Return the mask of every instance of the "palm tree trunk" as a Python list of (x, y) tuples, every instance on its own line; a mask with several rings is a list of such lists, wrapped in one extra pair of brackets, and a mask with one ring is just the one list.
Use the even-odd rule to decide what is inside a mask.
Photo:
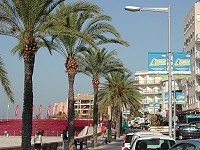
[(74, 121), (75, 117), (74, 108), (74, 90), (73, 88), (74, 86), (75, 72), (68, 72), (68, 80), (69, 84), (68, 99), (68, 150), (75, 150), (77, 149), (75, 144), (74, 137)]
[(121, 110), (118, 105), (117, 109), (117, 113), (116, 122), (116, 135), (119, 139), (120, 137), (121, 125), (120, 127), (121, 121), (120, 122), (121, 118), (120, 120), (121, 112)]
[(31, 150), (31, 144), (32, 126), (32, 117), (33, 113), (32, 109), (33, 103), (33, 84), (32, 80), (33, 72), (34, 68), (35, 56), (33, 53), (30, 57), (30, 54), (29, 57), (24, 57), (24, 67), (25, 71), (24, 84), (24, 102), (23, 106), (22, 121), (22, 138), (21, 149), (24, 150)]
[(98, 147), (97, 138), (97, 133), (98, 119), (98, 84), (93, 83), (94, 95), (94, 104), (93, 119), (93, 133), (94, 147)]
[(112, 136), (111, 133), (112, 135), (111, 124), (111, 120), (108, 120), (107, 124), (108, 134), (107, 132), (107, 137), (109, 144), (112, 140)]

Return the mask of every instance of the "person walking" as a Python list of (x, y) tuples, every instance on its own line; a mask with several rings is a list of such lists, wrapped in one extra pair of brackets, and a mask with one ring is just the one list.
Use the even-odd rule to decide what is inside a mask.
[(67, 150), (67, 146), (68, 138), (67, 131), (65, 129), (63, 132), (62, 139), (63, 137), (63, 141), (62, 150)]
[(41, 150), (42, 144), (42, 136), (38, 133), (40, 132), (36, 132), (36, 134), (34, 138), (34, 144), (35, 150)]
[(123, 131), (123, 134), (128, 128), (128, 124), (125, 122), (124, 122), (122, 127)]
[(106, 127), (104, 123), (102, 123), (101, 128), (102, 137), (104, 138), (105, 133), (106, 131)]

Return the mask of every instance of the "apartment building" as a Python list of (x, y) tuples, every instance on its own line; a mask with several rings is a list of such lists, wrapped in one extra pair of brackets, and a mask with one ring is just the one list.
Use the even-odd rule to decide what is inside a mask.
[[(151, 75), (147, 72), (149, 71), (137, 71), (135, 74), (135, 82), (136, 80), (135, 86), (137, 86), (140, 91), (139, 92), (141, 93), (142, 97), (141, 104), (142, 102), (142, 111), (144, 112), (148, 112), (151, 114), (156, 114), (159, 108), (160, 109), (165, 110), (167, 113), (168, 107), (169, 109), (168, 102), (168, 96), (166, 99), (166, 94), (168, 94), (168, 79), (167, 75), (163, 76), (157, 75)], [(182, 83), (181, 79), (176, 79), (176, 78), (172, 80), (172, 93), (180, 91), (182, 92)], [(176, 103), (175, 105), (177, 110), (182, 110), (182, 105), (183, 107), (185, 103), (184, 99), (183, 101), (175, 101)], [(174, 108), (174, 104), (173, 102), (173, 106)]]
[[(79, 115), (77, 117), (80, 119), (84, 119), (84, 118), (88, 119), (91, 118), (92, 114), (90, 113), (92, 113), (94, 96), (93, 94), (85, 94), (77, 93), (79, 94), (75, 95), (74, 99), (75, 101), (74, 105), (75, 109), (75, 115)], [(55, 115), (59, 113), (63, 114), (67, 114), (68, 112), (68, 103), (67, 101), (65, 102), (60, 102), (54, 103), (53, 110), (53, 115)]]
[(163, 100), (162, 95), (161, 85), (162, 77), (160, 76), (150, 76), (147, 71), (137, 71), (135, 74), (135, 82), (136, 80), (135, 86), (137, 86), (140, 91), (139, 92), (141, 93), (142, 97), (141, 104), (142, 102), (142, 111), (147, 112), (148, 112), (151, 114), (156, 114), (156, 113), (160, 107), (161, 108), (163, 103), (162, 98)]
[(197, 1), (194, 5), (192, 9), (188, 12), (187, 16), (185, 16), (184, 23), (184, 47), (183, 51), (185, 52), (189, 52), (191, 53), (192, 73), (190, 77), (186, 79), (183, 80), (183, 85), (184, 89), (182, 89), (186, 92), (187, 96), (187, 100), (188, 104), (186, 108), (184, 109), (192, 109), (199, 108), (200, 106), (200, 1)]

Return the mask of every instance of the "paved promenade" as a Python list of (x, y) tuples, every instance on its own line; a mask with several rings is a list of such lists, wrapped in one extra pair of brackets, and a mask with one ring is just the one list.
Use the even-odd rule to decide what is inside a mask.
[[(92, 149), (99, 150), (112, 150), (114, 146), (115, 148), (116, 146), (120, 147), (121, 146), (124, 136), (122, 136), (118, 139), (115, 141), (110, 142), (112, 143), (107, 143), (106, 145), (105, 140), (105, 138), (102, 138), (100, 135), (98, 138), (98, 145), (100, 145), (96, 148), (92, 148), (92, 141), (90, 140), (88, 140), (88, 144), (87, 148), (85, 147), (84, 146), (84, 150), (94, 150)], [(0, 136), (0, 149), (5, 148), (19, 146), (21, 145), (21, 136), (11, 136), (7, 137), (5, 136)], [(60, 137), (44, 136), (43, 137), (43, 143), (57, 142), (61, 142), (62, 140), (62, 138)], [(61, 150), (61, 147), (57, 148), (60, 150)], [(33, 140), (30, 142), (32, 142), (33, 145)], [(33, 139), (33, 137), (31, 138)]]
[[(22, 145), (21, 144), (21, 136), (10, 136), (8, 137), (4, 136), (0, 136), (0, 148), (13, 147)], [(61, 142), (62, 140), (62, 138), (60, 137), (44, 136), (43, 137), (43, 143), (57, 142)], [(33, 144), (33, 140), (31, 140), (32, 145)], [(32, 139), (34, 138), (33, 136)]]

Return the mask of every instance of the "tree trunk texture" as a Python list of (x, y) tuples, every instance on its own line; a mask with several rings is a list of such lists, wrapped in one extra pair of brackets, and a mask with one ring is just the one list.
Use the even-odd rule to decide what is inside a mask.
[(93, 133), (94, 147), (98, 147), (97, 138), (97, 133), (98, 119), (98, 85), (94, 85), (93, 83), (94, 93), (94, 104), (93, 119)]
[(24, 99), (22, 117), (22, 137), (21, 150), (31, 150), (31, 145), (32, 127), (32, 122), (33, 112), (32, 108), (33, 104), (33, 84), (32, 79), (34, 67), (35, 59), (35, 54), (32, 53), (30, 56), (30, 52), (28, 56), (29, 57), (24, 57), (24, 71), (25, 75), (24, 80)]
[(107, 135), (107, 139), (109, 143), (112, 141), (112, 134), (111, 136), (112, 132), (111, 127), (111, 122), (112, 124), (111, 120), (108, 120), (107, 124), (107, 128), (108, 132)]
[(77, 149), (75, 144), (74, 135), (74, 121), (75, 117), (74, 108), (74, 88), (73, 90), (75, 75), (74, 71), (73, 73), (69, 73), (68, 71), (68, 80), (69, 84), (68, 99), (68, 150), (75, 150)]
[(121, 115), (121, 111), (119, 107), (117, 107), (117, 112), (116, 125), (116, 134), (117, 138), (120, 138), (121, 130), (121, 124), (120, 126), (121, 122), (121, 118), (120, 120)]

